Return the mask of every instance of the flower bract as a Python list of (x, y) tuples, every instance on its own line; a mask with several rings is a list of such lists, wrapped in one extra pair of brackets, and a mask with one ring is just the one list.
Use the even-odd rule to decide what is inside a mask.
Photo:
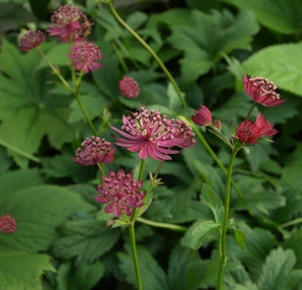
[(212, 115), (210, 111), (206, 106), (203, 105), (202, 104), (198, 110), (195, 110), (195, 115), (191, 116), (192, 121), (196, 124), (200, 126), (208, 126), (212, 124)]

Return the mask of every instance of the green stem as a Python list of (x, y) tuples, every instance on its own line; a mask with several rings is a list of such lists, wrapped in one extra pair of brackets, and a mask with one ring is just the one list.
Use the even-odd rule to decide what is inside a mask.
[(173, 231), (179, 232), (183, 233), (187, 231), (187, 228), (182, 226), (177, 225), (168, 223), (157, 222), (145, 219), (141, 217), (137, 218), (137, 222), (138, 221), (145, 224), (155, 227), (169, 229)]
[(232, 175), (232, 171), (237, 151), (240, 150), (235, 148), (232, 152), (227, 174), (226, 189), (225, 201), (224, 210), (225, 210), (223, 223), (222, 228), (220, 235), (219, 242), (219, 251), (220, 265), (218, 279), (218, 285), (217, 289), (222, 290), (223, 278), (225, 266), (227, 261), (226, 248), (226, 241), (229, 212), (230, 194)]
[(140, 167), (139, 171), (138, 180), (142, 180), (143, 176), (143, 173), (145, 165), (145, 159), (141, 159)]
[(255, 107), (257, 103), (255, 102), (254, 102), (251, 108), (248, 113), (246, 119), (245, 117), (245, 121), (249, 119), (253, 110)]
[(40, 159), (20, 149), (12, 145), (11, 145), (0, 139), (0, 145), (1, 145), (12, 151), (13, 151), (24, 157), (37, 163), (39, 163), (41, 162)]
[(126, 74), (130, 71), (129, 70), (122, 56), (117, 47), (116, 43), (113, 42), (112, 45), (113, 48), (120, 63), (123, 69)]
[(136, 247), (135, 234), (134, 223), (133, 223), (129, 225), (129, 231), (131, 247), (132, 251), (132, 255), (135, 268), (136, 278), (137, 282), (137, 286), (138, 290), (142, 290), (142, 283), (140, 275), (139, 265), (137, 251)]
[(283, 228), (294, 225), (300, 223), (302, 223), (302, 218), (299, 218), (295, 219), (291, 221), (281, 224), (280, 227)]
[(187, 108), (187, 104), (186, 103), (183, 95), (174, 79), (168, 70), (158, 56), (153, 50), (130, 26), (129, 27), (119, 15), (116, 11), (111, 1), (108, 0), (106, 1), (112, 13), (120, 23), (122, 25), (143, 45), (149, 52), (157, 62), (164, 72), (172, 84), (177, 93), (180, 100), (182, 104), (185, 108)]
[(97, 165), (100, 171), (101, 171), (101, 175), (104, 176), (105, 176), (105, 174), (101, 163), (97, 163)]

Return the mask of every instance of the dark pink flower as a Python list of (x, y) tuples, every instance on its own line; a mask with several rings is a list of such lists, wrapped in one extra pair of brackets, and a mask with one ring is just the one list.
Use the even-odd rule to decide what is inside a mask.
[(30, 50), (38, 46), (42, 43), (44, 42), (46, 36), (45, 35), (42, 31), (39, 31), (29, 30), (22, 34), (19, 40), (19, 45), (21, 50), (26, 51)]
[(249, 120), (245, 121), (243, 121), (237, 128), (235, 136), (236, 140), (237, 139), (242, 143), (248, 145), (253, 145), (257, 144), (260, 137), (261, 137), (261, 133), (260, 130), (256, 124)]
[(267, 79), (260, 77), (252, 77), (248, 78), (245, 74), (243, 81), (245, 91), (254, 101), (267, 107), (274, 107), (282, 104), (287, 100), (281, 100), (279, 94), (275, 92), (277, 88), (278, 87), (273, 84), (273, 82), (267, 80)]
[(58, 8), (53, 14), (51, 18), (52, 23), (53, 23), (48, 31), (51, 36), (57, 36), (60, 41), (65, 42), (71, 42), (69, 41), (75, 42), (88, 36), (90, 32), (92, 23), (88, 22), (86, 15), (82, 11), (75, 7), (71, 5), (65, 5)]
[(133, 78), (126, 76), (121, 80), (119, 82), (119, 87), (121, 92), (125, 97), (130, 98), (137, 98), (140, 92), (139, 85)]
[(278, 131), (277, 130), (273, 128), (273, 126), (270, 122), (265, 119), (264, 115), (262, 115), (259, 113), (256, 119), (255, 123), (260, 130), (261, 136), (265, 137), (272, 136), (278, 133)]
[(92, 136), (91, 138), (86, 138), (81, 144), (83, 148), (78, 148), (76, 151), (76, 157), (71, 158), (77, 163), (84, 166), (90, 166), (99, 163), (110, 163), (114, 161), (114, 158), (115, 148), (112, 148), (112, 144), (104, 139), (99, 137)]
[(16, 232), (17, 229), (16, 220), (9, 215), (10, 214), (6, 214), (1, 217), (0, 218), (0, 230), (5, 233), (12, 233)]
[(208, 126), (212, 124), (212, 115), (210, 111), (206, 106), (203, 105), (202, 104), (198, 110), (195, 110), (195, 115), (191, 116), (192, 121), (196, 124), (200, 126)]
[(75, 43), (75, 46), (70, 47), (72, 53), (67, 56), (72, 60), (72, 64), (76, 70), (81, 70), (84, 72), (82, 73), (87, 73), (91, 70), (92, 72), (98, 69), (102, 66), (100, 63), (96, 62), (101, 59), (103, 56), (100, 52), (100, 48), (96, 46), (92, 43), (88, 43), (86, 40), (82, 40)]
[(154, 159), (160, 161), (167, 160), (171, 160), (171, 157), (167, 154), (176, 154), (180, 151), (171, 150), (171, 147), (176, 146), (183, 148), (192, 147), (196, 142), (194, 139), (195, 134), (192, 132), (192, 128), (182, 121), (173, 119), (168, 120), (166, 115), (163, 115), (158, 111), (151, 110), (150, 112), (142, 106), (140, 109), (140, 113), (136, 112), (132, 114), (134, 116), (123, 117), (123, 122), (122, 131), (112, 126), (111, 128), (126, 138), (117, 138), (117, 145), (127, 148), (130, 152), (135, 152), (139, 151), (139, 156), (141, 159), (145, 159), (149, 156)]
[(108, 177), (103, 176), (103, 185), (97, 185), (96, 188), (101, 196), (97, 196), (96, 200), (102, 204), (108, 204), (104, 209), (106, 213), (114, 213), (114, 217), (119, 217), (123, 212), (129, 217), (132, 213), (134, 208), (139, 208), (145, 204), (141, 200), (145, 197), (145, 193), (143, 191), (139, 191), (143, 184), (143, 181), (135, 181), (133, 178), (131, 173), (125, 174), (121, 168), (116, 175), (113, 171), (109, 171)]
[(214, 127), (218, 129), (220, 132), (221, 130), (221, 121), (220, 120), (216, 120), (214, 123)]

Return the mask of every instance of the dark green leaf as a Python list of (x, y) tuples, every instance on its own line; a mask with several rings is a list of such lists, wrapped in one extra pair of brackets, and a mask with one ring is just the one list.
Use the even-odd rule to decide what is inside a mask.
[(302, 250), (301, 246), (302, 234), (302, 228), (300, 228), (300, 229), (291, 234), (289, 238), (284, 242), (283, 247), (286, 249), (292, 249), (294, 252), (297, 259), (297, 262), (296, 267), (301, 268), (302, 268)]
[(239, 245), (241, 249), (243, 249), (245, 244), (246, 238), (246, 236), (244, 232), (235, 228), (234, 231), (235, 232), (235, 236), (236, 240)]

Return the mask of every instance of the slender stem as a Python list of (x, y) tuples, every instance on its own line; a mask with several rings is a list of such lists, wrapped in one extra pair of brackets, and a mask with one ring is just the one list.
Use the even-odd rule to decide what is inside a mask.
[(101, 171), (101, 175), (104, 176), (105, 176), (105, 174), (101, 163), (97, 163), (97, 165), (100, 171)]
[(164, 72), (172, 84), (175, 89), (182, 104), (186, 109), (187, 105), (183, 95), (174, 79), (168, 70), (158, 56), (148, 44), (126, 23), (124, 21), (119, 15), (116, 11), (111, 1), (108, 0), (106, 1), (112, 13), (120, 23), (122, 25), (143, 45), (149, 52), (157, 62)]
[(129, 70), (122, 56), (121, 57), (121, 53), (119, 51), (115, 42), (112, 42), (112, 46), (120, 63), (123, 69), (126, 74), (130, 71)]
[(1, 139), (0, 140), (0, 145), (1, 145), (12, 151), (13, 151), (24, 157), (37, 163), (39, 163), (41, 162), (40, 159), (20, 149), (8, 143)]
[(138, 221), (145, 224), (156, 227), (168, 229), (173, 230), (171, 231), (181, 232), (183, 233), (187, 231), (187, 228), (185, 227), (173, 224), (167, 223), (158, 222), (145, 219), (141, 217), (140, 217), (136, 219)]
[(135, 234), (134, 224), (130, 224), (129, 227), (130, 242), (131, 244), (132, 254), (135, 270), (136, 275), (137, 285), (138, 290), (142, 290), (142, 283), (140, 275), (139, 265), (137, 251), (136, 247)]
[(141, 159), (140, 168), (138, 178), (138, 180), (142, 180), (144, 168), (145, 166), (145, 159)]
[(302, 223), (302, 218), (299, 218), (295, 219), (291, 221), (281, 224), (280, 227), (283, 228), (293, 225), (300, 223)]
[(222, 290), (222, 289), (224, 270), (227, 261), (226, 250), (226, 240), (229, 212), (230, 194), (232, 175), (232, 171), (236, 154), (238, 152), (238, 148), (232, 151), (231, 158), (228, 169), (226, 185), (226, 189), (225, 202), (224, 210), (225, 210), (223, 223), (222, 228), (220, 235), (219, 242), (219, 249), (220, 265), (218, 279), (218, 285), (217, 289)]
[(257, 103), (255, 102), (254, 102), (251, 108), (248, 113), (246, 118), (244, 119), (247, 120), (250, 118), (251, 114)]

